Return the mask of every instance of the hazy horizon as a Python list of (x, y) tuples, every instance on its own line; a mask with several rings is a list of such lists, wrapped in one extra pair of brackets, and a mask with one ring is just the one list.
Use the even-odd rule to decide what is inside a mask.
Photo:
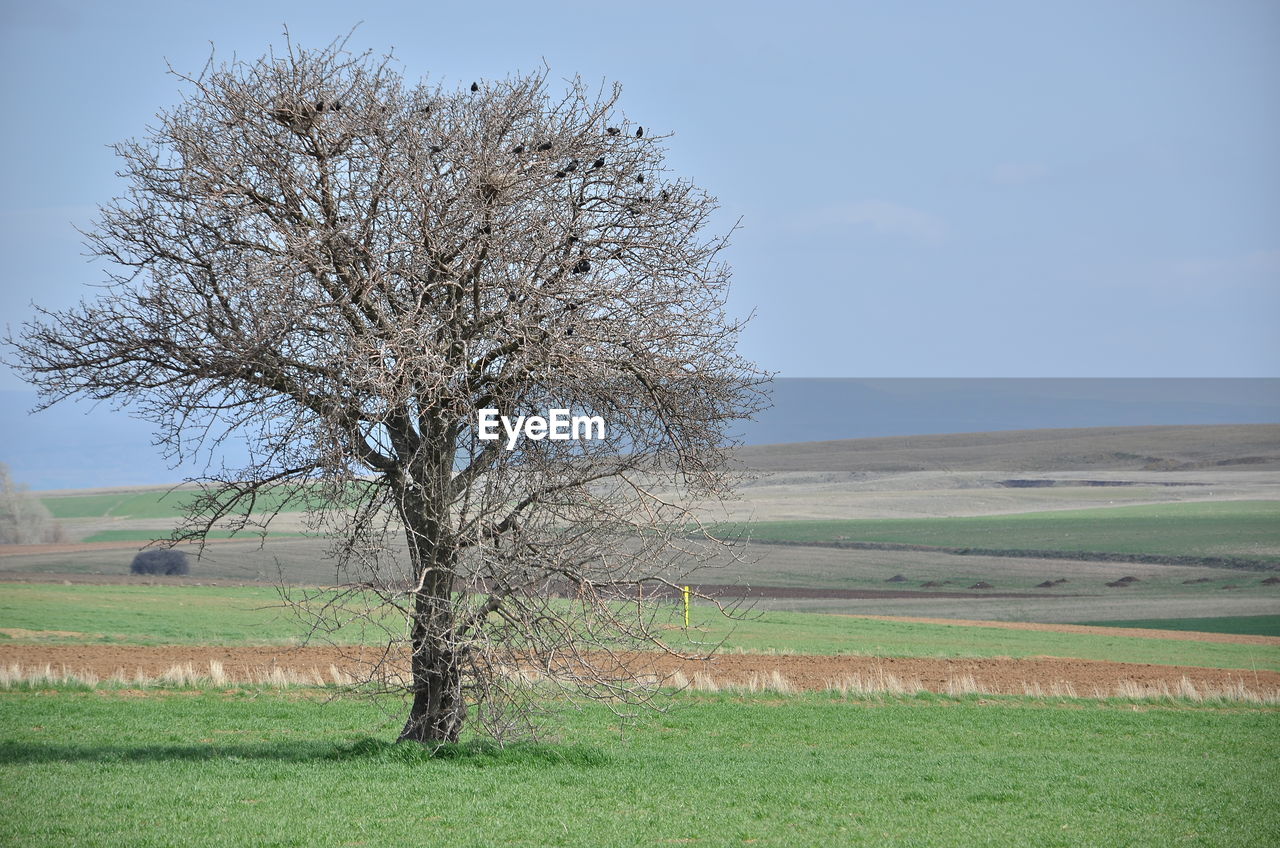
[[(1280, 423), (1280, 379), (1077, 379), (779, 378), (772, 387), (775, 406), (731, 433), (750, 445), (874, 437), (1086, 427)], [(0, 430), (7, 446), (0, 454), (0, 461), (9, 464), (14, 479), (37, 490), (173, 484), (199, 471), (197, 464), (170, 471), (152, 443), (150, 426), (101, 404), (65, 403), (33, 416), (25, 412), (36, 399), (31, 391), (0, 390)], [(240, 453), (232, 450), (224, 457), (234, 464)]]

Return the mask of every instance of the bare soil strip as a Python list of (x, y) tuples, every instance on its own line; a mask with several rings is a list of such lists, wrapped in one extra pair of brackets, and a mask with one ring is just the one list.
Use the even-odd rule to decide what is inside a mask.
[[(1069, 687), (1084, 697), (1096, 692), (1112, 693), (1125, 685), (1176, 690), (1187, 682), (1200, 689), (1217, 689), (1242, 685), (1257, 693), (1280, 693), (1280, 672), (1156, 665), (1055, 658), (978, 658), (958, 659), (837, 656), (725, 654), (702, 663), (653, 653), (628, 655), (626, 664), (638, 672), (666, 676), (679, 672), (691, 679), (700, 674), (709, 675), (721, 684), (742, 685), (777, 672), (796, 690), (822, 691), (851, 678), (911, 680), (934, 692), (949, 692), (957, 679), (970, 678), (975, 691), (997, 694), (1025, 694), (1031, 686), (1054, 692)], [(356, 672), (358, 648), (302, 647), (110, 646), (0, 645), (0, 665), (38, 668), (48, 664), (56, 674), (90, 673), (104, 679), (118, 673), (130, 678), (140, 675), (156, 678), (175, 666), (191, 664), (198, 673), (208, 668), (211, 660), (221, 664), (228, 679), (240, 681), (261, 680), (264, 669), (318, 670), (326, 679), (331, 665), (346, 672)], [(372, 649), (366, 659), (376, 659)]]
[(1271, 571), (1280, 569), (1280, 564), (1274, 561), (1241, 557), (1180, 556), (1157, 554), (1103, 552), (1084, 551), (933, 546), (902, 543), (828, 540), (812, 541), (765, 539), (751, 539), (754, 544), (815, 548), (942, 553), (961, 556), (1005, 557), (1009, 558), (1166, 565), (1231, 569), (1254, 571)]
[(1274, 647), (1280, 647), (1280, 637), (1258, 635), (1116, 627), (1046, 623), (957, 619), (925, 617), (868, 615), (849, 615), (848, 617), (900, 622), (949, 625), (1075, 634), (1165, 639), (1179, 641), (1194, 641)]
[[(54, 543), (48, 544), (12, 544), (0, 545), (0, 558), (18, 556), (40, 554), (59, 554), (124, 549), (141, 550), (148, 542), (141, 540), (120, 540), (115, 541)], [(218, 544), (228, 542), (256, 541), (256, 537), (247, 535), (242, 538), (230, 538), (206, 539), (205, 544)], [(167, 534), (163, 531), (156, 531), (158, 538), (166, 538)], [(194, 547), (195, 543), (185, 543)], [(109, 575), (94, 575), (100, 577)]]
[[(71, 585), (132, 585), (145, 586), (156, 585), (179, 586), (213, 586), (236, 587), (240, 586), (273, 587), (279, 586), (279, 580), (255, 580), (236, 577), (211, 578), (194, 576), (138, 575), (127, 573), (86, 573), (28, 572), (0, 570), (0, 583), (64, 584)], [(118, 543), (103, 543), (111, 546)]]
[[(766, 586), (739, 584), (698, 584), (693, 587), (699, 592), (713, 598), (822, 599), (918, 599), (945, 598), (951, 599), (984, 598), (1060, 598), (1073, 596), (1059, 593), (971, 591), (934, 591), (910, 589), (859, 589), (813, 588), (786, 586)], [(657, 592), (657, 596), (677, 597), (677, 592), (671, 588), (665, 587)]]

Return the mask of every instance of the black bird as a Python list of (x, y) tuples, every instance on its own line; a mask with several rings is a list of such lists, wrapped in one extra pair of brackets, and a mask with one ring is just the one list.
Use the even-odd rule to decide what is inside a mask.
[(553, 145), (550, 141), (540, 144), (537, 148), (538, 151), (548, 151), (552, 149)]
[(340, 111), (342, 107), (342, 103), (339, 101), (335, 101), (332, 106), (332, 111)]
[(491, 234), (492, 230), (491, 225), (486, 224), (479, 228), (479, 233), (483, 235), (487, 235)]
[(664, 189), (660, 195), (661, 200), (666, 201), (670, 199), (670, 192)]
[(644, 129), (642, 126), (637, 128), (635, 135), (638, 139), (639, 138), (643, 137), (644, 133)]
[(599, 158), (592, 163), (592, 169), (596, 169), (600, 168), (604, 166), (605, 162), (604, 158)]
[(570, 244), (576, 243), (580, 238), (575, 235), (570, 235), (566, 241)]
[(477, 82), (473, 82), (470, 87), (470, 91), (474, 93), (479, 91), (479, 87)]
[(317, 112), (323, 111), (325, 107), (325, 102), (323, 99), (316, 102), (315, 107)]
[(575, 332), (575, 328), (573, 326), (569, 326), (565, 333), (566, 337), (573, 336)]
[(615, 136), (619, 134), (620, 130), (615, 127), (607, 127), (606, 131), (608, 135)]
[(640, 174), (635, 177), (635, 181), (638, 183), (642, 183), (646, 180), (645, 179), (643, 174)]
[(577, 170), (579, 164), (579, 160), (573, 159), (565, 169), (564, 169), (566, 173), (571, 173)]
[(435, 154), (441, 152), (442, 148), (437, 145), (432, 145), (429, 149), (431, 153)]
[(573, 267), (571, 271), (575, 274), (583, 274), (588, 273), (591, 269), (591, 264), (585, 257), (580, 259)]
[(564, 178), (567, 174), (565, 170), (559, 170), (555, 172), (555, 176), (557, 179)]
[(514, 154), (522, 154), (525, 150), (525, 145), (517, 145), (511, 152)]

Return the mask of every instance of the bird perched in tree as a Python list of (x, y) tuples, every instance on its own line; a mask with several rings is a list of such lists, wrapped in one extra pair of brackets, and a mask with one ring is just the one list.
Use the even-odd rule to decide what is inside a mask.
[(591, 269), (591, 264), (584, 256), (572, 267), (572, 272), (575, 274), (583, 274), (588, 273)]
[(608, 135), (615, 136), (620, 133), (620, 129), (613, 127), (607, 127), (606, 131)]
[(557, 179), (564, 178), (567, 174), (565, 170), (557, 170), (554, 175)]
[(645, 179), (643, 174), (637, 174), (634, 180), (638, 183), (644, 183)]
[(644, 136), (644, 129), (642, 125), (636, 129), (635, 137), (640, 138)]
[(660, 198), (662, 201), (666, 201), (670, 199), (670, 195), (669, 191), (664, 189), (660, 194)]
[(539, 145), (537, 148), (538, 151), (549, 151), (554, 147), (550, 140)]
[(316, 111), (319, 112), (323, 111), (325, 108), (325, 101), (322, 99), (316, 102), (315, 107)]
[(579, 163), (579, 159), (574, 159), (563, 169), (567, 173), (571, 173), (577, 170)]
[(428, 150), (433, 154), (441, 152), (442, 148), (438, 145), (431, 145)]
[(575, 332), (575, 329), (572, 325), (567, 328), (565, 335), (568, 337), (573, 336)]
[(605, 162), (604, 158), (599, 158), (592, 163), (592, 169), (598, 169), (604, 166)]
[(332, 111), (340, 111), (342, 107), (342, 103), (339, 101), (335, 101), (332, 106)]
[(477, 82), (473, 82), (470, 87), (470, 91), (474, 93), (479, 91), (479, 87)]
[(525, 150), (525, 145), (518, 145), (512, 149), (512, 153), (517, 155), (522, 154)]
[(492, 233), (492, 228), (490, 224), (485, 224), (479, 228), (479, 233), (483, 235), (488, 235)]

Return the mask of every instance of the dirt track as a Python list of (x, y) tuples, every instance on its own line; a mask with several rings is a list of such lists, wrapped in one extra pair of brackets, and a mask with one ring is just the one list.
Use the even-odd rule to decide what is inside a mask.
[[(70, 542), (46, 544), (12, 544), (0, 545), (0, 557), (8, 557), (39, 554), (58, 554), (121, 549), (139, 550), (148, 543), (141, 540), (119, 540), (117, 541), (85, 542)], [(205, 544), (215, 544), (233, 542), (256, 541), (251, 535), (243, 538), (207, 539)], [(160, 538), (164, 538), (164, 531), (158, 531)], [(191, 547), (196, 543), (184, 543)], [(65, 575), (53, 575), (60, 578)]]
[[(1047, 691), (1069, 687), (1082, 695), (1115, 692), (1119, 686), (1133, 685), (1177, 690), (1184, 678), (1198, 689), (1219, 688), (1242, 684), (1255, 693), (1280, 693), (1280, 672), (1221, 669), (1050, 658), (998, 658), (958, 659), (726, 654), (703, 663), (654, 654), (632, 655), (629, 665), (639, 671), (664, 675), (679, 671), (692, 680), (697, 673), (708, 675), (719, 684), (745, 684), (778, 671), (796, 689), (821, 690), (857, 675), (864, 680), (883, 681), (890, 676), (912, 688), (916, 683), (933, 692), (947, 692), (957, 679), (971, 677), (976, 691), (1022, 695), (1036, 685)], [(316, 669), (326, 679), (331, 666), (354, 671), (353, 649), (278, 647), (0, 645), (0, 665), (18, 664), (26, 668), (51, 666), (55, 672), (90, 672), (104, 679), (120, 671), (130, 677), (140, 673), (152, 678), (179, 664), (191, 663), (197, 672), (206, 672), (210, 661), (220, 662), (231, 680), (256, 680), (273, 667), (306, 672)]]

